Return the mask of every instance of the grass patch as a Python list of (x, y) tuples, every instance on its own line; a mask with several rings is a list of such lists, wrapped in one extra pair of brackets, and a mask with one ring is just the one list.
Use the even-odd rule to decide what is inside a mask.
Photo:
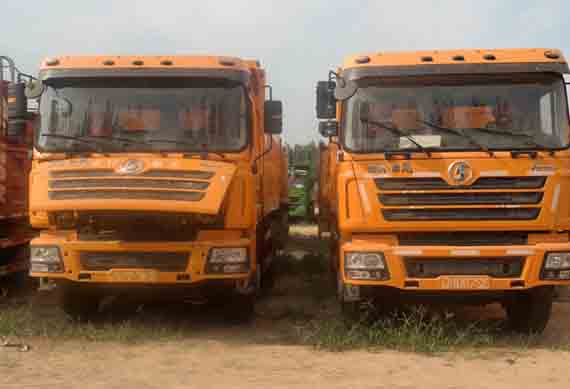
[(53, 339), (68, 339), (101, 342), (109, 341), (123, 343), (136, 343), (149, 340), (176, 340), (188, 334), (182, 321), (177, 325), (163, 320), (159, 317), (141, 320), (137, 318), (125, 320), (101, 320), (101, 322), (90, 322), (84, 323), (75, 321), (71, 319), (58, 309), (52, 308), (48, 314), (40, 312), (31, 305), (23, 305), (19, 306), (3, 306), (0, 313), (0, 336), (9, 338), (42, 337)]
[(504, 346), (521, 350), (537, 345), (537, 337), (506, 334), (500, 322), (462, 322), (447, 314), (432, 314), (423, 307), (414, 307), (407, 311), (374, 321), (364, 320), (357, 322), (349, 323), (337, 317), (328, 320), (322, 319), (312, 321), (300, 330), (300, 334), (302, 342), (320, 349), (331, 351), (342, 351), (354, 349), (380, 350), (386, 349), (424, 353), (435, 353), (465, 349), (476, 349), (486, 347), (500, 347)]

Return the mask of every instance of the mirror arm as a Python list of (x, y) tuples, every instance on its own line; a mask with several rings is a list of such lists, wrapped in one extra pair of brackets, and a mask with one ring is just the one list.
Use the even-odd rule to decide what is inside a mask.
[(256, 175), (258, 173), (257, 164), (258, 161), (270, 152), (272, 151), (273, 145), (273, 136), (271, 133), (270, 138), (270, 143), (269, 148), (256, 157), (253, 161), (251, 166), (252, 174)]
[(346, 86), (346, 82), (344, 78), (337, 73), (331, 70), (330, 69), (328, 76), (329, 83), (335, 80), (339, 82), (341, 84), (340, 87), (344, 87)]
[(272, 101), (273, 99), (273, 89), (271, 85), (268, 84), (264, 86), (265, 89), (269, 89), (269, 101)]

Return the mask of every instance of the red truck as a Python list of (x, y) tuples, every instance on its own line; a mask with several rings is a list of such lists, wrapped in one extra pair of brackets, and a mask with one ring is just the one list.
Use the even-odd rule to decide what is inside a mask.
[(7, 292), (7, 278), (22, 279), (26, 276), (29, 266), (29, 251), (28, 246), (33, 234), (28, 221), (28, 175), (31, 165), (31, 160), (27, 154), (32, 141), (32, 123), (35, 115), (28, 111), (28, 101), (24, 94), (26, 79), (30, 77), (18, 71), (13, 60), (5, 56), (0, 56), (0, 293), (5, 296)]

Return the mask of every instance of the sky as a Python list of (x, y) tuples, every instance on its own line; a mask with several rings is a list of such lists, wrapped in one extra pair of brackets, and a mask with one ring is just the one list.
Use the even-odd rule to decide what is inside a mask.
[(207, 1), (185, 0), (49, 0), (5, 1), (0, 4), (0, 55), (7, 55), (15, 59), (21, 70), (35, 74), (42, 58), (49, 56), (102, 54), (145, 55), (203, 54), (235, 56), (260, 59), (266, 70), (276, 98), (284, 103), (284, 135), (289, 144), (304, 143), (319, 139), (314, 110), (314, 94), (316, 82), (327, 77), (328, 70), (340, 65), (345, 56), (365, 52), (435, 49), (537, 47), (560, 48), (570, 58), (570, 34), (569, 28), (570, 0), (480, 0), (476, 1), (456, 0), (399, 0), (395, 1), (369, 0), (229, 0)]

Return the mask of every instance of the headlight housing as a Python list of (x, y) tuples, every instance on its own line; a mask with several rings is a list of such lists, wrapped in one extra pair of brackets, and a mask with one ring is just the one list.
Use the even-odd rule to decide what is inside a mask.
[(570, 280), (570, 252), (559, 252), (557, 253), (550, 253), (546, 254), (543, 264), (542, 273), (542, 279), (551, 280)]
[(355, 280), (385, 280), (389, 278), (389, 275), (385, 260), (383, 253), (377, 252), (347, 252), (345, 255), (344, 267), (347, 278)]
[(59, 273), (64, 271), (64, 267), (58, 246), (31, 246), (30, 251), (30, 256), (31, 272), (44, 273), (50, 272), (53, 273)]
[(207, 260), (206, 272), (212, 274), (224, 274), (249, 273), (249, 261), (247, 248), (242, 247), (240, 248), (211, 248)]

